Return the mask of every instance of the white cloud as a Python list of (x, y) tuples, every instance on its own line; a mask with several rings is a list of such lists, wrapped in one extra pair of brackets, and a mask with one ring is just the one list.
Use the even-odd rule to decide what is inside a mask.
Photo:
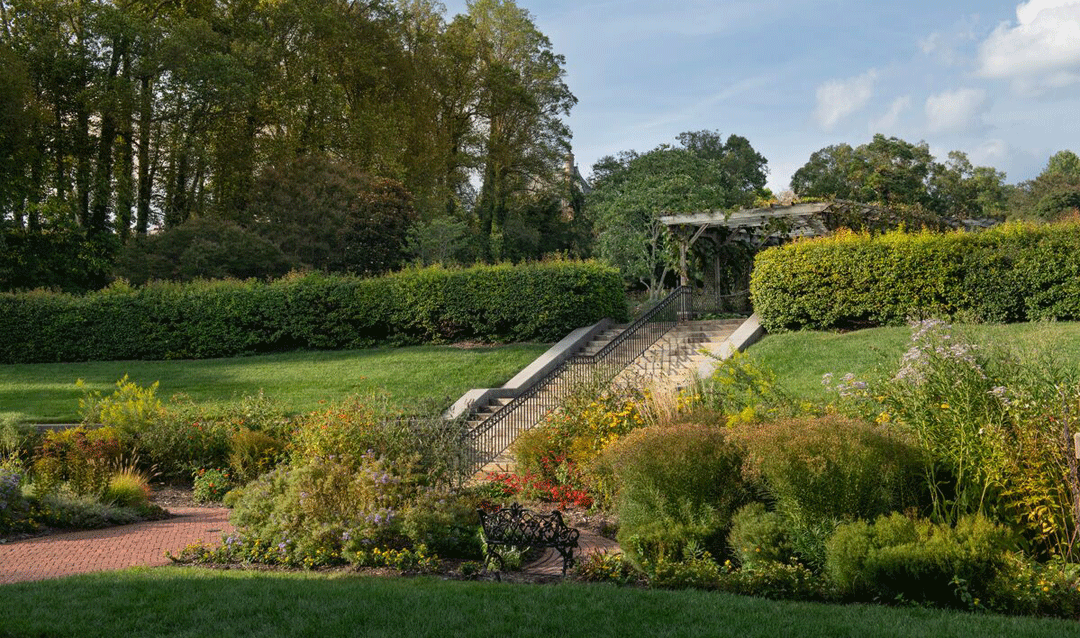
[(814, 116), (821, 128), (827, 131), (832, 130), (841, 120), (863, 108), (873, 95), (874, 84), (877, 78), (877, 71), (872, 69), (863, 74), (852, 78), (828, 81), (820, 85), (816, 90), (817, 103)]
[(977, 166), (989, 166), (998, 167), (1002, 165), (1009, 156), (1009, 146), (1004, 139), (990, 139), (985, 141), (975, 149), (969, 153), (969, 158), (972, 163)]
[(904, 96), (893, 100), (886, 112), (879, 117), (870, 121), (870, 133), (894, 133), (901, 114), (909, 109), (911, 105), (911, 100), (910, 96)]
[(948, 91), (930, 96), (926, 99), (925, 110), (928, 131), (935, 132), (957, 131), (970, 128), (974, 120), (982, 111), (987, 101), (987, 96), (985, 90), (965, 88), (952, 91)]
[(1080, 0), (1031, 0), (1016, 7), (1017, 23), (1001, 23), (981, 45), (979, 51), (979, 74), (985, 77), (1014, 80), (1019, 88), (1034, 86), (1057, 87), (1066, 86), (1080, 80)]

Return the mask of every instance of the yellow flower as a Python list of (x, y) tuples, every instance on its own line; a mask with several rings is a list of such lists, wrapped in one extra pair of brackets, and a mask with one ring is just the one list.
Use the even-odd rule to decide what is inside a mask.
[(950, 407), (948, 403), (942, 403), (940, 407), (940, 408), (944, 410), (949, 408)]

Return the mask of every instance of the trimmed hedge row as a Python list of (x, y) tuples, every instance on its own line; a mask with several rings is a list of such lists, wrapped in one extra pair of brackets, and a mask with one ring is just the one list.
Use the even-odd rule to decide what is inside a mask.
[(552, 262), (517, 266), (501, 265), (452, 270), (437, 268), (410, 270), (378, 278), (310, 274), (289, 276), (272, 282), (226, 280), (152, 284), (135, 288), (121, 282), (97, 292), (81, 296), (39, 291), (0, 295), (0, 363), (14, 363), (136, 359), (207, 358), (303, 348), (338, 349), (475, 340), (490, 342), (555, 341), (573, 329), (593, 323), (602, 318), (626, 319), (626, 301), (619, 271), (591, 262)]
[(763, 251), (756, 256), (751, 285), (752, 302), (765, 330), (822, 329), (901, 324), (910, 318), (930, 316), (966, 321), (1011, 322), (1053, 319), (1080, 320), (1080, 221), (1073, 220), (1049, 225), (1010, 223), (976, 233), (891, 232), (875, 236), (847, 231), (828, 237), (804, 240)]

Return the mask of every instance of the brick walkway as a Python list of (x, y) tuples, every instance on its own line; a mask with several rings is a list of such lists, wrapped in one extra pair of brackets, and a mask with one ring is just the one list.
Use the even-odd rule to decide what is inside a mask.
[[(549, 547), (538, 560), (523, 567), (521, 572), (528, 575), (549, 576), (561, 576), (563, 564), (561, 557), (555, 549)], [(575, 560), (580, 560), (592, 553), (602, 551), (610, 553), (618, 551), (619, 547), (616, 541), (582, 530), (579, 539), (579, 547), (574, 553)]]
[(165, 551), (176, 553), (187, 545), (199, 541), (218, 543), (223, 533), (231, 533), (233, 529), (228, 520), (229, 510), (224, 508), (170, 508), (173, 518), (103, 529), (57, 534), (4, 544), (0, 544), (0, 583), (8, 583), (39, 580), (84, 573), (120, 569), (135, 566), (155, 566), (169, 564)]
[[(187, 545), (196, 542), (217, 543), (222, 535), (234, 531), (228, 520), (229, 510), (224, 508), (171, 508), (172, 518), (104, 529), (64, 533), (0, 544), (0, 584), (48, 579), (83, 573), (122, 569), (134, 566), (157, 566), (169, 564), (165, 551), (176, 553)], [(537, 560), (524, 567), (523, 574), (554, 577), (561, 576), (562, 559), (554, 549), (549, 549)], [(597, 551), (618, 551), (616, 541), (583, 531), (575, 555), (578, 559)]]

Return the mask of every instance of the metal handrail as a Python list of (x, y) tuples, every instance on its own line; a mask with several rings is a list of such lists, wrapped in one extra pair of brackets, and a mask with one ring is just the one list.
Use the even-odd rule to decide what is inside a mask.
[(539, 379), (522, 390), (515, 398), (466, 433), (473, 445), (473, 456), (466, 476), (476, 472), (508, 447), (518, 434), (536, 424), (577, 387), (589, 380), (609, 381), (647, 350), (691, 312), (692, 297), (690, 288), (680, 286), (659, 303), (635, 321), (596, 353), (572, 355)]

